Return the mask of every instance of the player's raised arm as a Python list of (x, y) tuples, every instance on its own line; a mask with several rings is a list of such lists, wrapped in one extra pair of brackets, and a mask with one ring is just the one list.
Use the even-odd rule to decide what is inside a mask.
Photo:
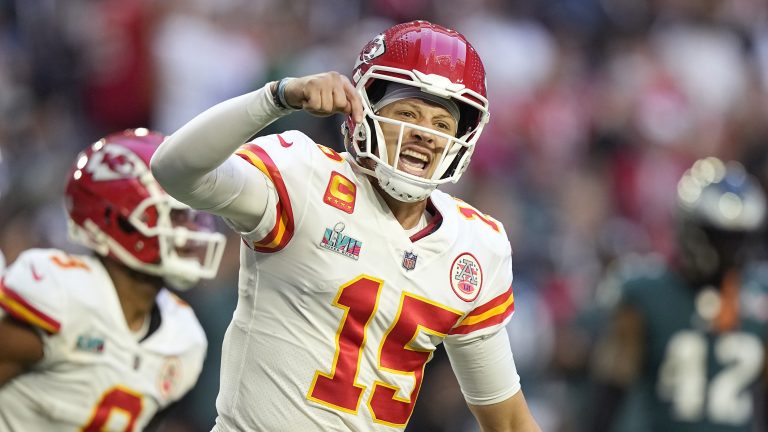
[(258, 90), (223, 102), (203, 112), (170, 136), (160, 147), (152, 159), (151, 168), (156, 179), (171, 195), (195, 208), (202, 209), (227, 217), (244, 229), (253, 228), (265, 213), (268, 195), (272, 190), (266, 178), (257, 170), (250, 169), (246, 163), (232, 154), (251, 137), (278, 118), (302, 108), (315, 115), (350, 114), (358, 121), (362, 121), (363, 112), (361, 99), (348, 79), (335, 71), (268, 83)]

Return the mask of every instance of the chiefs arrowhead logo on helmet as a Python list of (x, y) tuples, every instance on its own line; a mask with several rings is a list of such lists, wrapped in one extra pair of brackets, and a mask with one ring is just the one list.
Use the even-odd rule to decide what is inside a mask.
[(354, 67), (357, 68), (362, 63), (367, 63), (377, 57), (383, 55), (386, 50), (385, 41), (385, 34), (380, 34), (373, 39), (363, 48), (359, 57)]
[(85, 170), (91, 174), (94, 181), (102, 181), (124, 179), (136, 177), (141, 174), (143, 164), (138, 160), (136, 155), (123, 146), (106, 144), (103, 148), (101, 152), (94, 153), (86, 165)]

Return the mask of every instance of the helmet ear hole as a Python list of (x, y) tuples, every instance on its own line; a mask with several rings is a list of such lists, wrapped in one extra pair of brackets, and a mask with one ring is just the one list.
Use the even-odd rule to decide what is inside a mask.
[(134, 233), (137, 231), (136, 229), (128, 220), (121, 216), (117, 216), (116, 220), (119, 227), (124, 233), (129, 235)]

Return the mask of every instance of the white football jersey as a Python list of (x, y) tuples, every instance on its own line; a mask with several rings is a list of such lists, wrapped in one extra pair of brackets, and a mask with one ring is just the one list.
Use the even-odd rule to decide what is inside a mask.
[(261, 137), (236, 152), (270, 178), (280, 199), (273, 214), (268, 213), (254, 231), (242, 234), (239, 300), (223, 344), (222, 381), (218, 402), (217, 431), (402, 431), (413, 411), (426, 365), (439, 343), (461, 343), (498, 332), (506, 324), (514, 309), (510, 245), (501, 223), (440, 191), (432, 193), (428, 208), (434, 217), (425, 229), (409, 237), (372, 186), (367, 176), (356, 171), (343, 155), (317, 144), (300, 132), (294, 131)]
[(24, 252), (5, 273), (0, 286), (0, 305), (6, 313), (31, 325), (40, 332), (44, 346), (44, 358), (29, 371), (13, 379), (0, 389), (0, 431), (116, 431), (120, 432), (141, 431), (158, 411), (185, 394), (196, 382), (202, 367), (207, 343), (204, 333), (191, 308), (176, 296), (164, 289), (157, 296), (160, 325), (140, 343), (128, 327), (112, 280), (99, 260), (95, 257), (70, 255), (55, 249), (37, 249)]

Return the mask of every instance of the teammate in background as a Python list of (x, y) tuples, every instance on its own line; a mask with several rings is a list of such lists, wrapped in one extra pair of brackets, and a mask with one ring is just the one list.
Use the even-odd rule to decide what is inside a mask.
[(214, 277), (221, 258), (225, 239), (221, 233), (211, 232), (212, 216), (197, 212), (168, 196), (153, 178), (148, 166), (150, 158), (164, 137), (143, 128), (107, 136), (80, 153), (66, 180), (66, 207), (72, 240), (94, 250), (94, 256), (75, 256), (56, 249), (34, 249), (24, 252), (3, 272), (0, 290), (0, 384), (0, 431), (142, 431), (157, 412), (184, 395), (197, 382), (208, 342), (191, 308), (163, 286), (186, 290), (201, 278)]
[(619, 408), (630, 388), (642, 397), (643, 409), (641, 415), (648, 424), (646, 430), (676, 432), (745, 432), (753, 430), (756, 387), (765, 384), (765, 346), (768, 335), (768, 272), (749, 265), (750, 248), (765, 219), (766, 211), (765, 197), (757, 183), (738, 162), (724, 163), (714, 157), (696, 161), (678, 183), (679, 245), (679, 261), (673, 268), (650, 259), (627, 261), (617, 279), (621, 296), (609, 330), (596, 349), (595, 375), (599, 383), (600, 396), (594, 407), (595, 424), (587, 430), (598, 432), (613, 430)]
[[(513, 311), (511, 249), (502, 224), (469, 205), (435, 189), (440, 184), (457, 181), (465, 169), (488, 117), (484, 67), (477, 53), (461, 34), (423, 20), (392, 26), (363, 47), (353, 71), (354, 86), (343, 74), (331, 72), (268, 83), (257, 91), (221, 103), (198, 116), (168, 138), (152, 159), (152, 171), (168, 192), (191, 206), (221, 215), (242, 235), (239, 301), (225, 338), (215, 431), (403, 431), (414, 409), (427, 362), (438, 344), (444, 343), (465, 397), (484, 431), (539, 431), (521, 391), (505, 327)], [(342, 129), (347, 153), (337, 153), (296, 130), (246, 141), (277, 118), (301, 109), (317, 115), (347, 114)]]

